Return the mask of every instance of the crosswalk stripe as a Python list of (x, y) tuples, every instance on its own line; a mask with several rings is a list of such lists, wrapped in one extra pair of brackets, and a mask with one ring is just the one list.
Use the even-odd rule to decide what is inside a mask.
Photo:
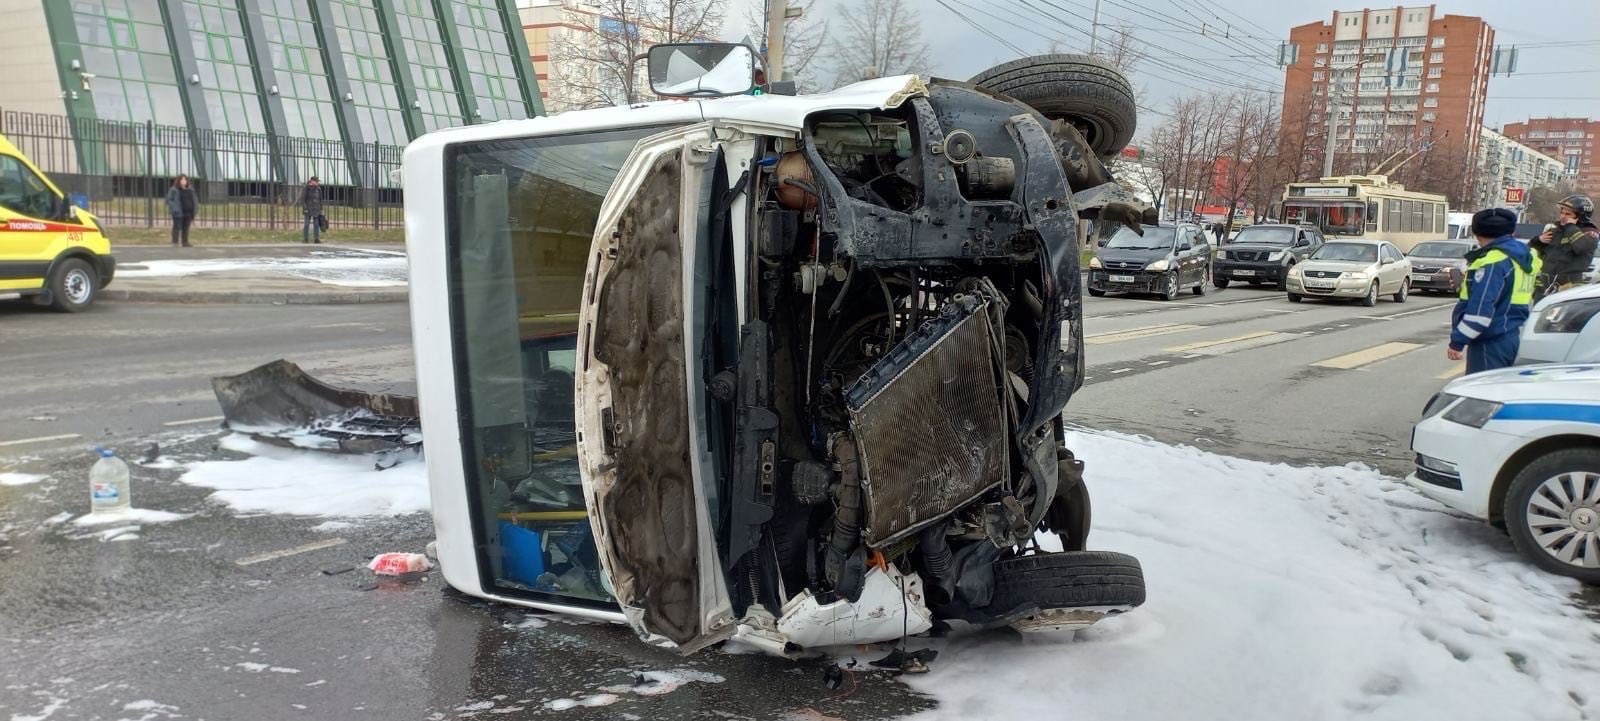
[(1106, 332), (1086, 335), (1083, 341), (1085, 345), (1097, 345), (1114, 343), (1143, 338), (1196, 330), (1205, 327), (1200, 325), (1184, 324), (1161, 324), (1163, 325), (1148, 326), (1118, 331)]
[(1465, 370), (1465, 363), (1459, 363), (1447, 371), (1436, 376), (1436, 379), (1444, 379), (1446, 380), (1455, 378), (1464, 374)]
[(1389, 342), (1361, 350), (1310, 364), (1317, 367), (1346, 370), (1368, 365), (1421, 348), (1423, 344), (1402, 342)]
[(1166, 348), (1162, 351), (1169, 353), (1188, 353), (1195, 350), (1264, 337), (1278, 334), (1273, 331), (1260, 331), (1218, 340), (1204, 341)]

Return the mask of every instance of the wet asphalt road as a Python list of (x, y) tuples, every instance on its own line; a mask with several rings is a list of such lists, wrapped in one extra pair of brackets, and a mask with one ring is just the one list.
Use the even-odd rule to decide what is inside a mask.
[[(438, 574), (381, 583), (363, 567), (367, 558), (384, 551), (421, 551), (434, 534), (426, 514), (355, 521), (351, 527), (317, 531), (323, 520), (270, 515), (239, 516), (207, 498), (211, 491), (179, 483), (177, 470), (132, 466), (135, 506), (193, 515), (177, 522), (145, 525), (115, 541), (69, 520), (85, 511), (90, 442), (110, 444), (136, 459), (152, 440), (178, 463), (232, 457), (216, 447), (216, 421), (188, 422), (218, 413), (206, 379), (280, 357), (291, 357), (319, 376), (369, 389), (414, 389), (404, 304), (315, 308), (109, 304), (72, 318), (0, 304), (0, 339), (4, 340), (10, 381), (0, 386), (0, 442), (29, 441), (0, 448), (0, 471), (47, 475), (41, 483), (0, 487), (0, 702), (0, 719), (331, 719), (560, 718), (873, 719), (902, 717), (933, 705), (882, 674), (854, 673), (841, 689), (827, 688), (819, 665), (709, 651), (687, 659), (644, 646), (623, 627), (582, 623), (474, 602), (445, 589)], [(666, 694), (660, 684), (636, 684), (642, 672), (666, 672), (699, 679)], [(335, 540), (339, 545), (246, 565), (239, 560)], [(544, 704), (562, 699), (608, 701), (615, 703), (553, 711)]]
[[(843, 689), (826, 688), (817, 665), (713, 652), (682, 658), (643, 646), (623, 628), (566, 621), (468, 601), (445, 591), (438, 576), (378, 584), (360, 565), (378, 551), (419, 551), (434, 535), (426, 515), (359, 521), (350, 527), (316, 531), (322, 519), (235, 515), (175, 478), (178, 471), (134, 467), (136, 506), (195, 515), (177, 522), (141, 526), (136, 539), (114, 541), (57, 519), (84, 512), (89, 442), (109, 443), (133, 455), (153, 440), (179, 461), (219, 458), (209, 378), (286, 356), (326, 379), (372, 389), (408, 391), (415, 386), (405, 305), (306, 307), (107, 304), (73, 318), (0, 303), (7, 381), (0, 385), (0, 437), (0, 453), (0, 472), (46, 473), (51, 480), (0, 489), (0, 719), (262, 719), (627, 718), (870, 719), (903, 717), (934, 704), (883, 674), (855, 673)], [(1263, 460), (1340, 464), (1360, 460), (1400, 473), (1408, 464), (1404, 436), (1418, 408), (1454, 371), (1441, 352), (1448, 302), (1434, 297), (1367, 309), (1346, 305), (1290, 304), (1266, 290), (1235, 289), (1165, 304), (1135, 297), (1095, 299), (1086, 304), (1090, 382), (1070, 406), (1077, 420)], [(642, 671), (687, 673), (701, 679), (657, 696), (633, 682)], [(339, 544), (245, 566), (239, 560), (335, 539)], [(613, 692), (616, 703), (555, 712), (544, 704), (561, 699), (604, 699)]]

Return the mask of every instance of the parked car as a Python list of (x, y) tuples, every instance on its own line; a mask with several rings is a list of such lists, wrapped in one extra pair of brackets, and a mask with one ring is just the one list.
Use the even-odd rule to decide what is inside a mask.
[(1589, 267), (1582, 275), (1582, 281), (1585, 283), (1593, 283), (1598, 278), (1600, 278), (1600, 255), (1591, 260)]
[(1485, 521), (1504, 525), (1516, 549), (1541, 569), (1593, 584), (1600, 583), (1600, 366), (1561, 364), (1502, 369), (1456, 379), (1430, 400), (1413, 432), (1412, 449), (1416, 454), (1415, 471), (1406, 481), (1426, 496)]
[(1536, 303), (1523, 327), (1517, 363), (1521, 364), (1574, 362), (1600, 362), (1600, 323), (1594, 319), (1600, 315), (1600, 285), (1583, 285), (1550, 295)]
[(1142, 236), (1126, 226), (1121, 227), (1089, 261), (1089, 294), (1098, 298), (1109, 292), (1157, 293), (1167, 300), (1175, 299), (1183, 288), (1190, 288), (1195, 295), (1204, 295), (1211, 261), (1211, 245), (1202, 226), (1190, 223), (1182, 223), (1172, 226), (1144, 227)]
[(1458, 294), (1468, 264), (1464, 257), (1466, 253), (1476, 247), (1476, 241), (1450, 240), (1420, 242), (1413, 247), (1408, 255), (1412, 262), (1412, 272), (1411, 279), (1412, 289), (1421, 292), (1442, 292), (1450, 294)]
[(1361, 299), (1364, 306), (1375, 306), (1380, 295), (1392, 295), (1395, 302), (1405, 302), (1410, 291), (1412, 262), (1391, 243), (1384, 241), (1356, 240), (1340, 240), (1323, 244), (1303, 262), (1289, 269), (1287, 281), (1288, 297), (1291, 302), (1299, 302), (1305, 297)]
[(1227, 288), (1231, 281), (1248, 282), (1252, 284), (1272, 283), (1282, 290), (1290, 268), (1300, 262), (1324, 243), (1325, 239), (1319, 230), (1312, 226), (1283, 224), (1259, 224), (1241, 229), (1230, 242), (1217, 251), (1212, 270), (1213, 285), (1218, 288)]

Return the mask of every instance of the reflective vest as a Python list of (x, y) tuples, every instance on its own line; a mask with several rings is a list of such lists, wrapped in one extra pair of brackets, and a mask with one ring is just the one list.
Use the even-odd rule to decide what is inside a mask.
[(1498, 249), (1492, 249), (1471, 263), (1467, 270), (1459, 291), (1459, 298), (1466, 301), (1469, 297), (1469, 288), (1475, 271), (1498, 262), (1509, 262), (1513, 272), (1512, 290), (1510, 301), (1510, 305), (1532, 306), (1535, 282), (1543, 262), (1537, 254), (1532, 255), (1531, 270), (1526, 272), (1504, 252)]

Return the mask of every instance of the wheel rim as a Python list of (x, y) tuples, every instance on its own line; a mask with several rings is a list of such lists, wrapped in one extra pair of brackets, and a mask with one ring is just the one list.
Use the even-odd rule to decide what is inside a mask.
[(1400, 292), (1400, 297), (1403, 299), (1409, 296), (1409, 281), (1408, 281), (1403, 281), (1402, 286)]
[(1565, 564), (1585, 568), (1600, 568), (1600, 474), (1584, 472), (1571, 472), (1555, 476), (1541, 483), (1530, 497), (1524, 513), (1530, 534), (1543, 552)]
[(1373, 284), (1369, 289), (1368, 300), (1371, 301), (1376, 301), (1378, 294), (1378, 288), (1377, 284)]
[(1177, 295), (1178, 287), (1177, 278), (1175, 274), (1170, 274), (1167, 276), (1166, 289), (1165, 295), (1171, 297)]
[(80, 269), (75, 269), (68, 272), (63, 279), (63, 291), (69, 302), (76, 305), (88, 302), (93, 292), (93, 281), (87, 272)]

